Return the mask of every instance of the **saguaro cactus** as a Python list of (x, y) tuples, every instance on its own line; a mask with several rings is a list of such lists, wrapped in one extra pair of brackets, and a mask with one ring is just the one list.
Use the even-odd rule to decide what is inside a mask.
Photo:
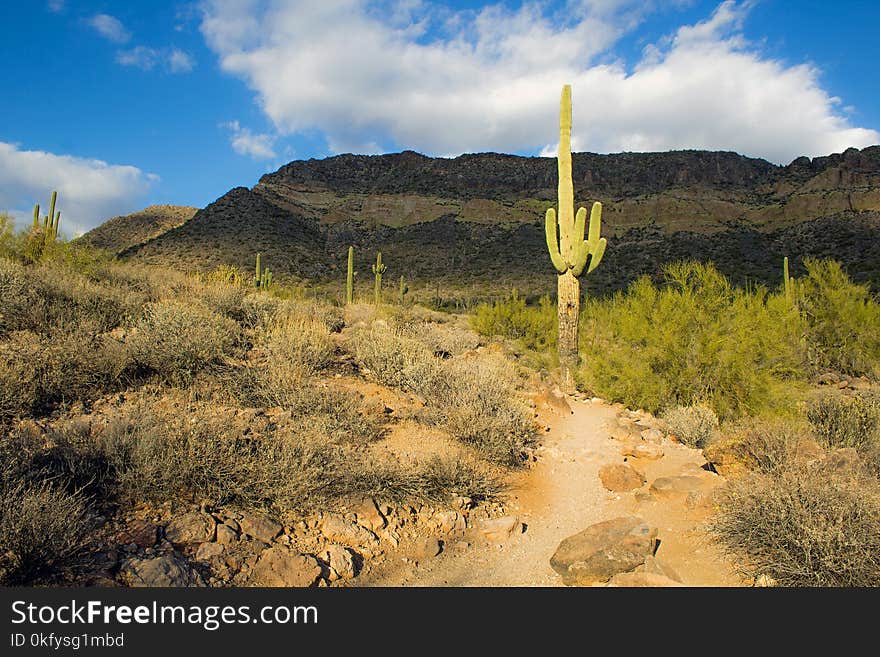
[(405, 297), (409, 289), (405, 283), (405, 279), (403, 275), (401, 275), (399, 285), (399, 299), (400, 305), (404, 305)]
[(354, 268), (354, 255), (353, 246), (350, 246), (348, 250), (347, 276), (346, 283), (346, 304), (353, 304), (353, 290)]
[(255, 277), (254, 279), (255, 283), (255, 287), (260, 288), (261, 286), (261, 276), (262, 272), (261, 265), (261, 253), (257, 252), (256, 257)]
[(786, 298), (790, 303), (794, 304), (796, 300), (796, 282), (789, 274), (789, 260), (787, 256), (785, 256), (783, 262), (784, 292)]
[(382, 262), (381, 252), (377, 252), (377, 257), (376, 264), (372, 266), (372, 270), (375, 276), (374, 299), (375, 306), (381, 304), (381, 284), (382, 274), (384, 274), (387, 268)]
[(55, 208), (57, 200), (57, 191), (53, 191), (51, 197), (49, 214), (40, 219), (40, 207), (39, 203), (35, 204), (33, 216), (33, 229), (40, 229), (42, 221), (43, 237), (45, 242), (51, 242), (56, 240), (58, 235), (60, 223), (60, 218), (61, 214), (60, 210), (56, 212)]
[(547, 210), (545, 218), (546, 240), (551, 260), (558, 273), (558, 350), (566, 384), (570, 384), (571, 368), (577, 364), (577, 351), (580, 287), (578, 278), (586, 267), (588, 274), (598, 266), (606, 248), (606, 239), (600, 237), (602, 203), (594, 202), (591, 209), (587, 240), (584, 239), (586, 224), (586, 208), (580, 207), (575, 215), (574, 206), (570, 139), (571, 133), (571, 85), (565, 85), (562, 90), (560, 106), (560, 139), (558, 153), (558, 214), (552, 207)]

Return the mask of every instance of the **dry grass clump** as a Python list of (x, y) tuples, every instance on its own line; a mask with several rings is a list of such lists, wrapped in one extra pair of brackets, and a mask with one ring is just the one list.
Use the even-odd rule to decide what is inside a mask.
[(772, 421), (752, 420), (735, 428), (735, 437), (727, 443), (750, 469), (748, 474), (730, 480), (717, 498), (718, 512), (708, 527), (729, 551), (740, 559), (746, 572), (754, 576), (765, 573), (784, 586), (877, 586), (880, 582), (880, 479), (871, 474), (871, 464), (850, 448), (826, 453), (813, 439), (808, 425), (779, 420)]
[(535, 440), (535, 428), (526, 404), (516, 396), (518, 382), (512, 365), (500, 356), (479, 358), (453, 359), (444, 363), (441, 374), (434, 379), (431, 390), (429, 420), (437, 424), (457, 439), (474, 446), (489, 460), (509, 466), (522, 465), (525, 449)]
[(700, 404), (689, 406), (679, 406), (668, 409), (661, 416), (672, 433), (690, 447), (699, 448), (704, 446), (710, 442), (718, 430), (719, 422), (717, 415), (710, 407)]
[(200, 305), (173, 300), (165, 300), (146, 305), (142, 318), (127, 342), (133, 358), (139, 363), (148, 367), (170, 381), (189, 381), (199, 370), (217, 364), (223, 357), (231, 352), (239, 338), (239, 326), (233, 321), (217, 314)]

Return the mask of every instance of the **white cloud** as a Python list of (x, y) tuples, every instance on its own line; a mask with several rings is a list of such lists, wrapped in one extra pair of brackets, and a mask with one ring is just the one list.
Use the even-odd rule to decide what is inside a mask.
[(250, 129), (241, 127), (238, 121), (234, 120), (220, 126), (231, 130), (230, 142), (233, 149), (236, 153), (256, 159), (271, 159), (277, 157), (274, 148), (275, 137), (265, 134), (253, 133)]
[(131, 35), (122, 23), (118, 19), (111, 15), (105, 14), (96, 14), (87, 20), (87, 23), (103, 37), (115, 43), (125, 43), (130, 40)]
[(56, 13), (62, 12), (65, 8), (65, 0), (48, 0), (48, 3), (47, 3), (49, 11)]
[(129, 49), (116, 52), (116, 62), (121, 65), (136, 67), (148, 72), (161, 65), (169, 72), (174, 74), (191, 72), (195, 65), (193, 58), (187, 53), (177, 48), (165, 49), (159, 49), (140, 45)]
[(630, 0), (570, 0), (560, 13), (539, 2), (526, 2), (515, 11), (500, 5), (459, 12), (423, 1), (391, 0), (378, 9), (368, 8), (364, 0), (289, 1), (273, 0), (204, 0), (201, 30), (224, 70), (241, 78), (255, 91), (260, 105), (282, 135), (319, 129), (333, 152), (410, 148), (431, 154), (494, 151), (538, 152), (555, 148), (559, 90), (565, 82), (573, 85), (574, 139), (580, 149), (603, 152), (695, 148), (733, 150), (783, 163), (800, 154), (817, 155), (880, 142), (878, 131), (852, 125), (837, 100), (821, 86), (820, 71), (810, 65), (792, 65), (768, 58), (739, 31), (751, 4), (723, 1), (705, 21), (681, 27), (667, 38), (646, 47), (642, 60), (630, 70), (615, 57), (614, 45), (645, 18), (643, 4)]
[(143, 70), (152, 70), (160, 60), (160, 52), (156, 49), (144, 46), (137, 46), (127, 50), (119, 51), (116, 56), (117, 63), (126, 66), (131, 66), (139, 68)]
[(170, 52), (167, 57), (168, 70), (173, 73), (186, 73), (192, 71), (195, 65), (193, 58), (187, 53), (174, 47)]
[(138, 203), (159, 178), (133, 166), (108, 164), (102, 161), (39, 151), (20, 150), (16, 144), (0, 142), (0, 209), (12, 210), (17, 219), (18, 228), (29, 225), (34, 203), (41, 203), (41, 213), (45, 215), (52, 190), (58, 190), (58, 209), (62, 211), (61, 232), (68, 236), (74, 236), (93, 228), (109, 218), (138, 209)]

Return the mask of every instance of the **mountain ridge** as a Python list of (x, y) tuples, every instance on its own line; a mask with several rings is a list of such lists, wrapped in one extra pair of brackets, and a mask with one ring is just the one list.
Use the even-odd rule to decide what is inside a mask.
[[(535, 259), (543, 256), (543, 212), (556, 202), (556, 159), (481, 152), (452, 158), (432, 158), (408, 150), (400, 153), (370, 156), (346, 154), (328, 158), (293, 161), (262, 177), (253, 188), (236, 187), (183, 222), (114, 251), (122, 257), (161, 264), (184, 257), (192, 268), (205, 269), (229, 263), (248, 270), (258, 250), (277, 277), (313, 282), (337, 280), (349, 245), (372, 251), (381, 249), (386, 261), (410, 280), (470, 281), (495, 286), (533, 279)], [(864, 280), (877, 280), (872, 240), (877, 241), (880, 206), (880, 145), (813, 158), (799, 157), (784, 166), (726, 151), (672, 151), (664, 153), (572, 154), (576, 204), (603, 201), (603, 234), (610, 239), (607, 263), (591, 274), (602, 289), (620, 287), (599, 273), (604, 267), (624, 284), (641, 273), (655, 274), (663, 261), (687, 256), (688, 243), (696, 250), (689, 257), (729, 262), (733, 277), (771, 281), (776, 274), (765, 265), (784, 252), (795, 260), (808, 255), (835, 254)], [(738, 274), (726, 236), (741, 246), (749, 274)], [(646, 260), (635, 250), (630, 261), (614, 266), (613, 248), (629, 254), (638, 243), (650, 252)], [(750, 241), (767, 253), (747, 254)], [(804, 252), (788, 251), (785, 243), (788, 238)]]

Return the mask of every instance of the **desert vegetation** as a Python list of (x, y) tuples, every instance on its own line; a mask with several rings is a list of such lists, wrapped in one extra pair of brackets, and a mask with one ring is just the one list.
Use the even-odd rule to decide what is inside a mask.
[[(806, 259), (805, 275), (772, 289), (761, 286), (735, 287), (711, 264), (680, 262), (665, 267), (660, 283), (644, 277), (612, 296), (586, 299), (580, 323), (581, 360), (577, 384), (586, 392), (660, 415), (670, 433), (688, 446), (704, 449), (707, 460), (726, 464), (730, 482), (718, 497), (711, 532), (735, 557), (746, 574), (787, 586), (877, 586), (880, 582), (877, 538), (880, 534), (880, 430), (880, 404), (875, 387), (880, 370), (880, 306), (865, 285), (854, 284), (835, 261)], [(534, 333), (552, 330), (553, 311), (546, 303), (530, 304), (515, 296), (476, 308), (471, 324), (480, 334), (504, 337), (527, 361), (549, 363), (553, 337), (537, 340)]]
[[(478, 502), (496, 497), (503, 489), (503, 469), (521, 466), (534, 432), (529, 412), (516, 396), (517, 374), (501, 357), (462, 353), (478, 345), (473, 336), (426, 329), (416, 309), (396, 308), (377, 324), (370, 315), (357, 327), (347, 327), (343, 307), (311, 299), (268, 278), (265, 267), (257, 280), (229, 266), (200, 275), (123, 263), (85, 246), (41, 238), (39, 251), (33, 248), (35, 230), (15, 233), (4, 222), (0, 237), (0, 526), (0, 582), (8, 585), (51, 580), (87, 559), (103, 523), (145, 506), (264, 509), (282, 517), (293, 517), (366, 495), (395, 502), (422, 500), (446, 504), (452, 495)], [(423, 410), (406, 415), (411, 420), (443, 431), (466, 447), (469, 457), (435, 455), (419, 460), (377, 461), (370, 449), (396, 420), (367, 410), (357, 389), (359, 379), (404, 390), (422, 399)], [(333, 385), (338, 376), (354, 381), (353, 386)], [(350, 341), (339, 334), (342, 329), (353, 332)]]

